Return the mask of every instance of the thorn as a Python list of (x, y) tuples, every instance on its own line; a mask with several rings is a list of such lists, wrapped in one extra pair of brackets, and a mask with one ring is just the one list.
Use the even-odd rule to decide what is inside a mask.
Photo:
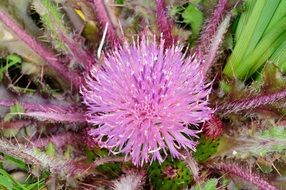
[(102, 38), (97, 52), (97, 56), (98, 60), (100, 59), (103, 46), (107, 35), (108, 27), (108, 23), (106, 23)]

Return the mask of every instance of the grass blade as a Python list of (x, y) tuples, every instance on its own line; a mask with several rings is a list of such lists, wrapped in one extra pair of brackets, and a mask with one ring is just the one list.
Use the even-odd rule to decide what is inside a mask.
[(275, 24), (285, 16), (286, 16), (286, 2), (285, 0), (281, 0), (281, 1), (276, 11), (275, 12), (275, 13), (272, 18), (270, 23), (269, 24), (267, 28), (267, 30), (271, 29), (274, 24)]
[(286, 41), (284, 41), (277, 49), (272, 55), (269, 60), (275, 64), (279, 69), (281, 72), (285, 73), (286, 71)]
[(243, 63), (244, 64), (239, 65), (235, 71), (236, 77), (242, 80), (249, 77), (252, 74), (257, 70), (254, 70), (260, 68), (263, 63), (272, 55), (279, 46), (280, 45), (285, 41), (286, 23), (286, 17), (283, 18), (283, 19), (276, 24), (275, 25), (263, 38), (259, 43), (255, 49), (250, 55), (246, 57)]
[(224, 74), (225, 74), (229, 76), (236, 76), (236, 72), (235, 72), (243, 58), (244, 55), (251, 40), (252, 36), (255, 30), (263, 9), (266, 2), (266, 0), (258, 0), (260, 1), (256, 1), (256, 3), (247, 23), (244, 29), (241, 34), (241, 40), (238, 41), (235, 47), (233, 52), (230, 57), (224, 69)]
[(256, 0), (246, 0), (243, 6), (244, 6), (243, 11), (240, 16), (236, 31), (235, 32), (235, 42), (238, 42), (239, 38), (240, 39), (242, 32), (243, 31), (245, 26), (246, 26), (247, 22), (248, 21), (254, 7)]
[(252, 52), (258, 43), (266, 29), (278, 6), (280, 2), (280, 0), (272, 0), (266, 2), (261, 15), (258, 21), (251, 39), (244, 55), (244, 58), (249, 55), (250, 52)]

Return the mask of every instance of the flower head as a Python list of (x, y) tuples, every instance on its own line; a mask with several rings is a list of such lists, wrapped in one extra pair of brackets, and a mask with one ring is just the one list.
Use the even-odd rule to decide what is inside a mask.
[(164, 39), (158, 45), (156, 40), (150, 40), (145, 37), (131, 44), (126, 43), (121, 47), (109, 53), (104, 59), (103, 64), (100, 68), (94, 67), (91, 72), (82, 91), (84, 102), (88, 108), (87, 117), (89, 122), (99, 126), (89, 131), (90, 135), (95, 137), (101, 147), (107, 148), (113, 152), (124, 153), (131, 156), (132, 162), (136, 165), (141, 165), (145, 162), (156, 160), (162, 162), (169, 151), (173, 158), (182, 158), (183, 156), (179, 150), (182, 149), (195, 149), (196, 142), (192, 139), (199, 131), (188, 128), (189, 124), (196, 125), (210, 118), (212, 111), (208, 106), (207, 98), (210, 90), (209, 85), (205, 84), (198, 63), (194, 57), (187, 57), (182, 52), (182, 47), (174, 45), (168, 49), (164, 48)]

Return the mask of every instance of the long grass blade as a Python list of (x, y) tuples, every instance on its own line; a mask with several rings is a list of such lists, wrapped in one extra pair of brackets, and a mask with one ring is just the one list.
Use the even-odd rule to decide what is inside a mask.
[(245, 58), (243, 64), (240, 65), (236, 68), (235, 73), (237, 78), (242, 80), (250, 76), (257, 70), (254, 69), (258, 69), (275, 51), (279, 46), (285, 39), (286, 25), (286, 17), (285, 17), (278, 23), (264, 36), (255, 49), (250, 55)]
[(238, 42), (239, 38), (240, 39), (242, 32), (243, 31), (245, 26), (246, 26), (247, 22), (248, 21), (254, 7), (256, 0), (245, 0), (244, 5), (243, 12), (242, 12), (240, 17), (239, 20), (235, 33), (235, 42)]
[(232, 77), (232, 76), (236, 76), (236, 70), (240, 64), (246, 51), (253, 34), (255, 30), (263, 9), (266, 2), (266, 0), (258, 0), (260, 1), (256, 1), (256, 3), (247, 23), (241, 35), (241, 40), (238, 41), (224, 69), (224, 74), (225, 74)]

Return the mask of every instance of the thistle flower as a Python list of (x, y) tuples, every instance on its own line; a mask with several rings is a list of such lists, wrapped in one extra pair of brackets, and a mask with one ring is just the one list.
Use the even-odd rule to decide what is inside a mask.
[(164, 48), (164, 42), (163, 38), (158, 45), (154, 37), (153, 41), (144, 37), (140, 41), (139, 39), (131, 44), (126, 43), (122, 46), (106, 55), (100, 68), (95, 66), (91, 71), (82, 92), (84, 102), (87, 107), (87, 114), (88, 121), (96, 126), (88, 132), (90, 133), (101, 147), (107, 148), (114, 153), (123, 153), (127, 156), (131, 156), (133, 163), (138, 166), (142, 166), (145, 162), (157, 160), (161, 163), (165, 159), (169, 152), (173, 158), (181, 158), (185, 157), (180, 153), (180, 149), (190, 149), (194, 150), (196, 144), (192, 137), (197, 137), (198, 130), (193, 130), (188, 127), (189, 124), (196, 126), (200, 123), (208, 120), (212, 112), (208, 105), (208, 96), (210, 91), (209, 84), (205, 84), (198, 62), (194, 57), (187, 57), (182, 52), (182, 46), (173, 45), (171, 48)]

